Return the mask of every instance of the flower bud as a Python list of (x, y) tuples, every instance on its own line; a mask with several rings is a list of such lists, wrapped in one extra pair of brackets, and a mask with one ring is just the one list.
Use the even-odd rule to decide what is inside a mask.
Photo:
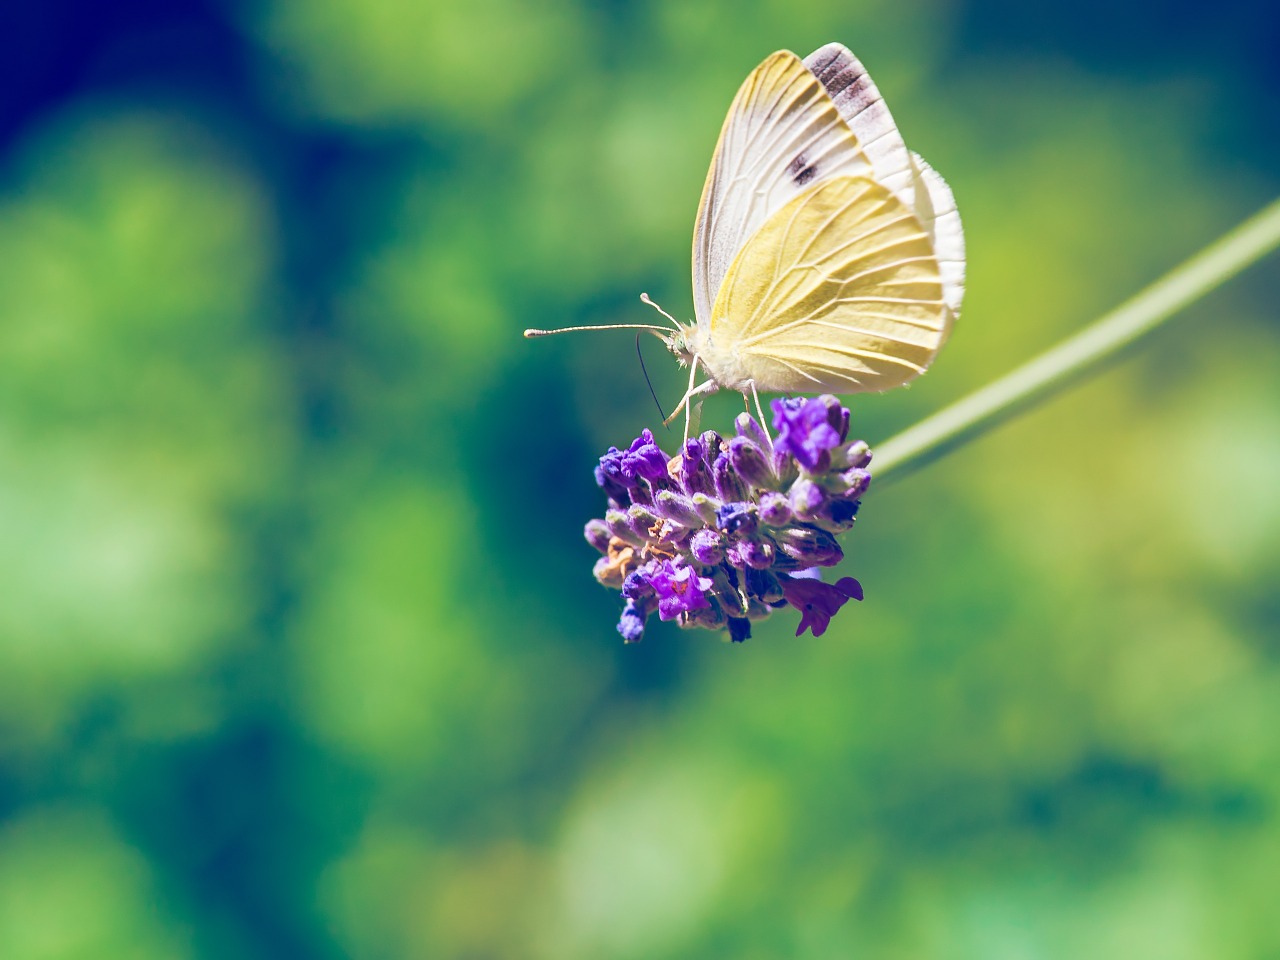
[(702, 493), (697, 493), (691, 499), (696, 509), (703, 522), (707, 524), (714, 524), (716, 520), (717, 514), (720, 504), (718, 501)]
[(775, 532), (774, 537), (783, 553), (797, 561), (803, 567), (836, 565), (843, 557), (843, 553), (837, 541), (829, 532), (814, 527), (802, 526), (793, 526)]
[(839, 451), (838, 462), (849, 467), (864, 468), (871, 463), (871, 452), (867, 443), (861, 439), (849, 443)]
[(611, 532), (605, 521), (594, 519), (587, 523), (584, 529), (584, 536), (588, 543), (602, 554), (607, 553)]
[(775, 527), (787, 526), (793, 520), (793, 513), (790, 501), (786, 495), (775, 491), (767, 491), (761, 494), (759, 502), (758, 515), (765, 524)]
[(722, 501), (738, 501), (746, 499), (748, 493), (747, 486), (735, 471), (728, 453), (721, 453), (715, 460), (712, 466), (712, 473), (717, 495)]
[(871, 473), (863, 468), (855, 467), (840, 474), (840, 478), (845, 488), (841, 496), (847, 499), (855, 500), (861, 497), (867, 490), (871, 481)]
[(742, 412), (735, 420), (735, 428), (738, 436), (751, 441), (761, 448), (766, 450), (770, 449), (772, 445), (769, 437), (758, 421), (748, 413)]
[(709, 464), (706, 459), (707, 447), (701, 439), (695, 438), (687, 441), (677, 463), (677, 472), (676, 477), (685, 493), (691, 496), (696, 493), (712, 495), (715, 493)]
[(704, 522), (692, 500), (684, 495), (672, 491), (664, 490), (659, 491), (655, 499), (655, 506), (666, 517), (686, 527), (698, 528), (702, 526)]
[(738, 436), (730, 440), (728, 447), (732, 466), (740, 477), (752, 486), (758, 488), (770, 488), (776, 481), (776, 477), (763, 448), (746, 437)]
[(655, 531), (661, 524), (661, 519), (649, 509), (643, 505), (633, 503), (626, 511), (630, 518), (632, 529), (647, 539), (653, 536)]
[(626, 512), (616, 509), (611, 509), (606, 512), (605, 522), (612, 536), (636, 548), (646, 546), (647, 538), (636, 531), (632, 525), (631, 518)]
[(772, 565), (776, 555), (776, 549), (772, 543), (766, 541), (747, 539), (740, 539), (731, 543), (726, 551), (726, 558), (731, 565), (740, 568), (765, 569)]
[(716, 531), (704, 528), (696, 531), (690, 541), (690, 551), (698, 562), (707, 565), (715, 565), (723, 561), (725, 557), (725, 546), (724, 537)]
[(765, 604), (774, 604), (784, 599), (784, 595), (778, 579), (774, 574), (764, 569), (747, 569), (745, 576), (748, 594), (757, 598)]
[(802, 477), (793, 484), (789, 492), (789, 499), (796, 518), (805, 522), (811, 522), (819, 518), (822, 514), (828, 498), (824, 490), (810, 479)]

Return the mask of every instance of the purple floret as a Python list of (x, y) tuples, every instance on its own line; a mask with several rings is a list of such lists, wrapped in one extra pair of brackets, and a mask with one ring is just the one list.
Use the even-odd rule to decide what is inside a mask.
[(849, 418), (848, 413), (833, 396), (826, 395), (816, 398), (777, 399), (770, 404), (774, 412), (773, 426), (778, 433), (774, 449), (790, 454), (803, 468), (812, 473), (827, 470), (831, 465), (830, 451), (841, 444), (847, 434)]
[(698, 575), (695, 569), (678, 561), (663, 560), (655, 564), (647, 577), (658, 598), (658, 612), (662, 620), (671, 620), (683, 613), (711, 606), (705, 594), (712, 587), (712, 579)]
[(796, 632), (797, 638), (807, 629), (811, 629), (813, 636), (818, 637), (824, 633), (832, 618), (849, 599), (863, 600), (863, 589), (856, 579), (849, 577), (842, 578), (834, 584), (827, 584), (816, 578), (816, 571), (805, 570), (794, 576), (783, 576), (779, 578), (783, 594), (788, 603), (801, 612), (801, 619)]

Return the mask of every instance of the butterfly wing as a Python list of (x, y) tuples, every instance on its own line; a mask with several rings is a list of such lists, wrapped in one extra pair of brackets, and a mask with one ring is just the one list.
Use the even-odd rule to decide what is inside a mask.
[(726, 274), (714, 307), (703, 349), (708, 366), (726, 386), (740, 388), (750, 379), (760, 390), (843, 393), (885, 390), (905, 383), (925, 370), (946, 338), (953, 314), (943, 297), (943, 281), (931, 238), (913, 210), (883, 183), (869, 177), (839, 176), (821, 181), (783, 206), (746, 242)]
[(860, 61), (841, 43), (828, 43), (804, 59), (804, 64), (819, 79), (844, 121), (850, 128), (872, 166), (875, 179), (887, 186), (912, 208), (929, 234), (942, 269), (944, 298), (952, 311), (958, 315), (963, 297), (965, 276), (965, 261), (963, 232), (955, 202), (948, 184), (917, 154), (908, 151), (889, 110), (878, 90)]
[(872, 175), (872, 165), (818, 77), (794, 54), (782, 50), (770, 56), (746, 78), (727, 114), (705, 183), (694, 232), (693, 275), (695, 309), (700, 327), (709, 323), (713, 305), (729, 267), (743, 245), (772, 215), (819, 180), (838, 175)]

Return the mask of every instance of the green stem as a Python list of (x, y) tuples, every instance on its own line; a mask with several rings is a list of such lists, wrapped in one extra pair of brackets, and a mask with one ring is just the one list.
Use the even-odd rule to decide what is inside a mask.
[(1001, 378), (875, 447), (873, 470), (876, 488), (882, 488), (888, 477), (895, 482), (1091, 374), (1151, 332), (1179, 310), (1220, 285), (1280, 245), (1280, 198), (1257, 214), (1086, 329)]

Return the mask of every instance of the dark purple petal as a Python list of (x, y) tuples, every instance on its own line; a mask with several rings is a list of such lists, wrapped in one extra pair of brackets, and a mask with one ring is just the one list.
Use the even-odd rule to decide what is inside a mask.
[(751, 634), (751, 629), (750, 622), (744, 618), (728, 617), (727, 622), (731, 642), (740, 643), (750, 638)]
[(757, 525), (755, 506), (748, 502), (725, 503), (716, 510), (716, 526), (721, 530), (727, 533), (740, 533), (748, 535), (755, 532)]
[(624, 597), (630, 600), (645, 600), (655, 596), (655, 590), (650, 581), (648, 568), (652, 564), (646, 564), (645, 566), (628, 574), (622, 585), (621, 592)]
[(610, 452), (600, 459), (599, 465), (595, 468), (594, 473), (597, 484), (603, 489), (607, 497), (621, 504), (629, 503), (630, 499), (629, 487), (623, 478), (619, 459), (615, 455), (621, 456), (615, 448), (610, 448)]
[(807, 629), (811, 630), (813, 636), (818, 637), (824, 633), (833, 617), (849, 599), (863, 600), (863, 592), (860, 584), (853, 578), (842, 578), (834, 584), (827, 584), (810, 577), (790, 577), (782, 576), (780, 583), (785, 600), (801, 612), (801, 619), (796, 632), (797, 638)]
[(850, 523), (856, 515), (860, 506), (860, 502), (856, 500), (835, 499), (830, 502), (828, 506), (826, 519), (832, 524), (841, 525)]
[(748, 568), (745, 572), (746, 589), (749, 596), (757, 599), (767, 604), (774, 604), (784, 599), (778, 577), (771, 572), (763, 569)]

